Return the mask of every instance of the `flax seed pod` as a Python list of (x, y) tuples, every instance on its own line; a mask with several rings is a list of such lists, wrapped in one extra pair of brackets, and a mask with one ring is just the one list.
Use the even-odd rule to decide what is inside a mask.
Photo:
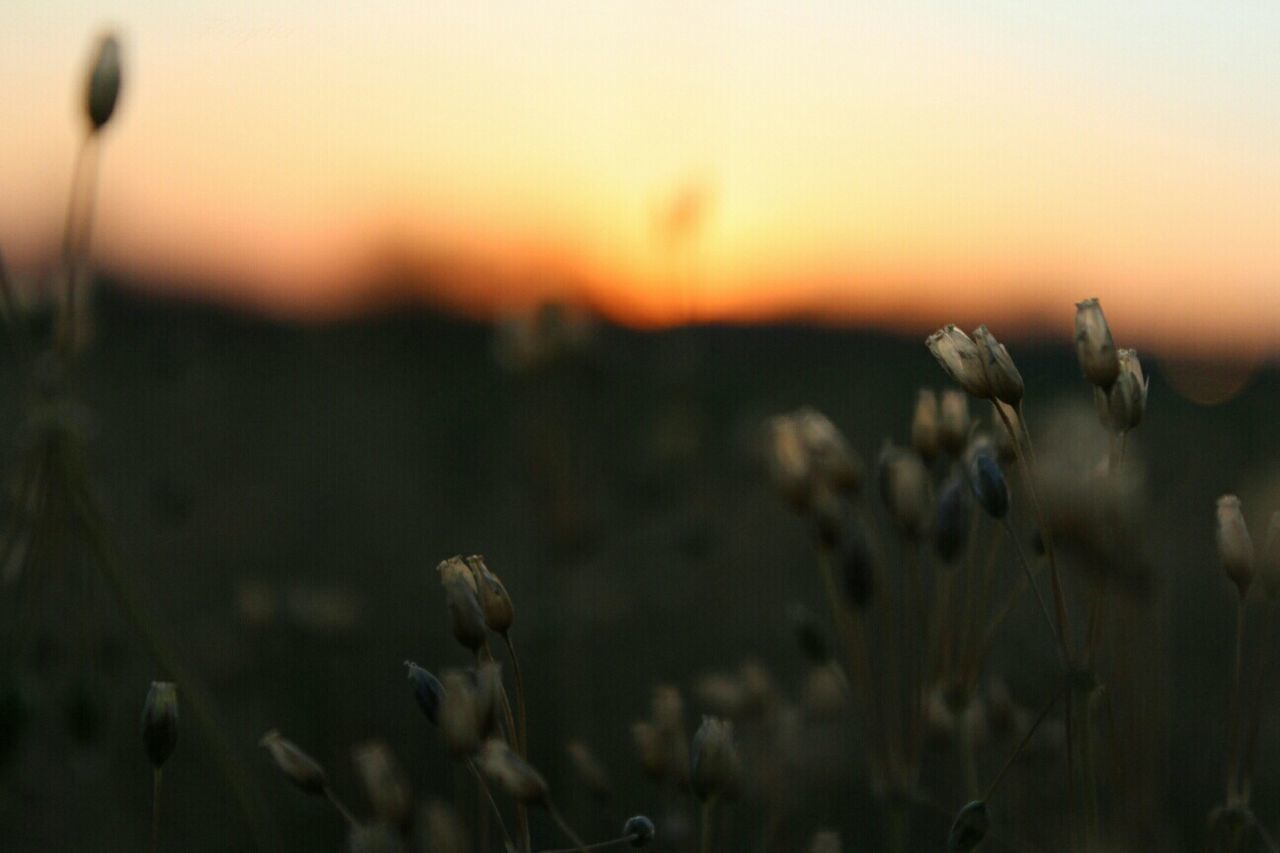
[(1007, 350), (990, 332), (983, 324), (974, 331), (974, 340), (982, 358), (982, 366), (991, 390), (992, 397), (1002, 403), (1016, 408), (1021, 401), (1024, 393), (1024, 384), (1021, 376)]
[(1237, 586), (1241, 599), (1245, 598), (1254, 573), (1254, 550), (1242, 512), (1239, 498), (1234, 495), (1223, 495), (1217, 501), (1217, 544), (1220, 560), (1226, 574)]
[(315, 795), (323, 795), (328, 785), (327, 775), (319, 763), (295, 744), (282, 736), (278, 731), (273, 729), (260, 739), (260, 745), (266, 748), (277, 767), (288, 779), (304, 792)]
[(970, 509), (969, 492), (962, 478), (953, 476), (944, 486), (938, 501), (933, 532), (933, 542), (936, 553), (946, 563), (951, 564), (962, 554), (967, 544), (970, 522)]
[(106, 34), (97, 43), (87, 82), (85, 97), (85, 110), (93, 132), (99, 131), (110, 119), (115, 109), (121, 87), (122, 76), (120, 42), (114, 34)]
[(968, 853), (973, 850), (982, 842), (990, 828), (990, 819), (985, 801), (978, 800), (971, 802), (962, 808), (955, 819), (948, 834), (947, 849), (956, 853)]
[(423, 713), (433, 725), (438, 724), (439, 710), (444, 697), (444, 688), (440, 681), (430, 672), (410, 661), (404, 661), (408, 671), (408, 678), (414, 697)]
[(880, 489), (882, 498), (901, 535), (912, 541), (917, 541), (925, 535), (931, 523), (932, 503), (928, 473), (921, 459), (916, 453), (888, 445), (882, 452), (880, 458)]
[(940, 400), (939, 445), (953, 458), (960, 458), (968, 441), (971, 421), (969, 411), (968, 395), (961, 390), (947, 389), (942, 392)]
[(944, 371), (968, 393), (981, 399), (991, 399), (993, 395), (992, 386), (983, 365), (983, 356), (977, 344), (952, 323), (935, 332), (926, 339), (926, 345)]
[(1083, 374), (1090, 383), (1104, 390), (1109, 389), (1120, 373), (1120, 363), (1108, 324), (1097, 299), (1091, 298), (1078, 303), (1075, 324), (1075, 338), (1078, 360)]
[(545, 780), (539, 772), (512, 750), (505, 741), (498, 739), (489, 739), (482, 744), (476, 758), (477, 765), (483, 774), (509, 796), (521, 804), (545, 806), (548, 801), (549, 788)]
[(622, 836), (631, 838), (630, 846), (637, 848), (642, 848), (648, 845), (654, 838), (656, 834), (656, 827), (651, 819), (643, 815), (636, 815), (626, 821), (623, 828)]
[(475, 654), (486, 642), (486, 628), (485, 617), (474, 588), (464, 581), (456, 577), (451, 577), (443, 581), (452, 632), (459, 643)]
[(147, 755), (153, 766), (158, 769), (166, 762), (174, 750), (178, 734), (178, 705), (176, 687), (172, 682), (152, 682), (145, 700), (142, 719), (142, 734)]
[(928, 462), (937, 456), (940, 446), (940, 414), (937, 394), (930, 388), (921, 388), (918, 392), (911, 428), (911, 440), (913, 448)]
[(462, 757), (473, 753), (479, 746), (483, 733), (481, 729), (481, 712), (474, 678), (468, 673), (456, 670), (445, 672), (443, 681), (444, 695), (439, 710), (439, 726), (447, 747), (453, 756)]
[(514, 622), (514, 607), (510, 597), (503, 583), (487, 566), (482, 556), (473, 555), (465, 558), (466, 565), (472, 570), (485, 623), (489, 630), (505, 637)]
[(736, 791), (741, 771), (740, 761), (734, 741), (732, 723), (705, 715), (702, 722), (694, 737), (691, 752), (691, 783), (695, 795), (704, 802), (713, 796), (731, 795)]
[(384, 742), (370, 741), (353, 747), (352, 760), (369, 802), (379, 820), (392, 826), (403, 827), (407, 825), (412, 812), (413, 798), (408, 781), (390, 749)]
[(1120, 372), (1107, 394), (1108, 404), (1108, 419), (1113, 429), (1119, 432), (1126, 432), (1139, 425), (1145, 412), (1149, 381), (1144, 377), (1140, 362), (1135, 351), (1131, 349), (1121, 349), (1118, 353)]

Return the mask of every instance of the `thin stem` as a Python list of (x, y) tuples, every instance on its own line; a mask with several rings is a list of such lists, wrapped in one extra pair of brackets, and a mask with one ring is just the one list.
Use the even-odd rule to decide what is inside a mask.
[(1010, 517), (1006, 515), (1003, 520), (1004, 527), (1013, 543), (1015, 552), (1024, 571), (1027, 580), (1034, 593), (1044, 618), (1049, 629), (1055, 638), (1057, 651), (1064, 669), (1068, 668), (1068, 659), (1066, 647), (1061, 636), (1055, 628), (1054, 622), (1046, 602), (1038, 586), (1012, 524)]
[(66, 278), (64, 294), (64, 308), (58, 333), (58, 347), (65, 356), (74, 353), (75, 320), (78, 266), (88, 247), (96, 187), (96, 145), (97, 135), (92, 132), (86, 135), (77, 151), (73, 169), (72, 181), (63, 233), (62, 252), (63, 271)]
[(594, 851), (608, 848), (614, 846), (620, 846), (624, 844), (630, 844), (634, 842), (637, 836), (633, 834), (605, 841), (597, 842), (581, 847), (558, 848), (556, 849), (539, 851), (539, 853), (574, 853), (574, 851)]
[(561, 832), (569, 839), (573, 846), (573, 848), (581, 853), (587, 849), (585, 844), (577, 834), (565, 820), (552, 801), (547, 800), (545, 804), (547, 811)]
[(160, 802), (162, 771), (158, 767), (153, 770), (153, 802), (151, 836), (151, 853), (157, 853), (159, 848)]
[[(1051, 532), (1045, 522), (1034, 481), (1034, 476), (1028, 464), (1022, 448), (1022, 443), (1015, 439), (1017, 434), (1009, 418), (999, 403), (993, 401), (994, 406), (1010, 435), (1014, 437), (1013, 444), (1022, 477), (1035, 514), (1050, 567), (1052, 588), (1058, 625), (1058, 632), (1068, 661), (1070, 663), (1071, 635), (1064, 594), (1056, 561)], [(1020, 418), (1024, 434), (1027, 438), (1028, 449), (1031, 445), (1029, 430), (1027, 429), (1025, 419)]]
[(1269, 627), (1273, 613), (1264, 610), (1264, 618), (1260, 620), (1262, 636), (1256, 638), (1254, 660), (1253, 687), (1250, 699), (1250, 710), (1244, 752), (1241, 789), (1241, 796), (1245, 804), (1249, 802), (1253, 776), (1256, 765), (1260, 727), (1260, 716), (1262, 697), (1264, 690), (1263, 672), (1267, 669), (1268, 656), (1266, 652), (1270, 644)]
[(703, 803), (701, 809), (701, 828), (700, 853), (712, 853), (714, 807), (717, 798), (713, 795)]
[(504, 823), (500, 809), (485, 780), (471, 759), (467, 758), (464, 762), (475, 778), (478, 786), (489, 804), (507, 846), (512, 848), (516, 847)]
[(1042, 709), (1038, 716), (1013, 752), (1007, 759), (996, 776), (987, 788), (981, 800), (985, 802), (989, 801), (997, 789), (1006, 774), (1018, 756), (1029, 742), (1035, 732), (1066, 689), (1065, 682)]
[(324, 788), (324, 794), (326, 798), (342, 816), (352, 828), (358, 828), (360, 824), (353, 814), (341, 801), (330, 786), (326, 785)]
[(1240, 705), (1240, 688), (1243, 652), (1245, 612), (1245, 597), (1242, 593), (1239, 597), (1236, 615), (1235, 655), (1228, 712), (1229, 726), (1229, 756), (1227, 768), (1227, 803), (1232, 802), (1238, 790), (1238, 784), (1240, 737), (1239, 713)]
[(526, 693), (522, 672), (517, 654), (509, 631), (502, 635), (511, 659), (516, 683), (516, 688), (519, 734), (517, 742), (517, 750), (522, 758), (528, 758), (528, 752)]

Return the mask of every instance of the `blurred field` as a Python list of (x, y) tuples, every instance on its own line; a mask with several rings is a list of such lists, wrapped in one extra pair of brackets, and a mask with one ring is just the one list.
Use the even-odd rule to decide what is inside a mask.
[[(808, 530), (770, 489), (758, 451), (763, 419), (808, 403), (828, 414), (869, 461), (887, 435), (904, 443), (917, 387), (947, 383), (921, 342), (872, 333), (796, 327), (694, 328), (647, 334), (601, 325), (583, 349), (529, 371), (499, 368), (491, 328), (420, 310), (313, 327), (289, 325), (191, 304), (147, 301), (110, 286), (96, 293), (95, 337), (78, 382), (97, 485), (130, 564), (195, 669), (208, 680), (287, 850), (340, 850), (344, 829), (333, 811), (287, 787), (255, 743), (275, 726), (317, 756), (358, 811), (366, 809), (351, 771), (350, 747), (372, 737), (390, 743), (422, 796), (472, 798), (410, 697), (401, 662), (408, 657), (434, 670), (466, 662), (448, 631), (435, 563), (454, 553), (484, 553), (517, 602), (516, 634), (530, 687), (531, 755), (584, 835), (606, 839), (634, 812), (671, 826), (671, 808), (637, 768), (628, 725), (647, 714), (652, 686), (669, 681), (689, 691), (698, 675), (756, 658), (789, 695), (799, 693), (806, 666), (791, 637), (786, 606), (797, 601), (824, 615)], [(1215, 563), (1212, 508), (1219, 493), (1239, 491), (1256, 538), (1280, 500), (1280, 468), (1273, 428), (1280, 416), (1280, 374), (1267, 367), (1237, 397), (1212, 409), (1188, 402), (1169, 387), (1154, 361), (1148, 412), (1129, 449), (1146, 467), (1144, 547), (1157, 583), (1134, 617), (1157, 652), (1145, 661), (1149, 802), (1127, 817), (1152, 849), (1199, 849), (1207, 811), (1220, 798), (1234, 593)], [(158, 672), (121, 620), (106, 588), (74, 557), (32, 570), (4, 593), (4, 674), (22, 695), (28, 721), (0, 765), (0, 848), (11, 851), (145, 849), (150, 805), (149, 773), (137, 732), (142, 696)], [(818, 745), (793, 784), (794, 807), (776, 850), (802, 850), (816, 827), (840, 828), (847, 850), (880, 850), (882, 826), (848, 720), (811, 731)], [(164, 850), (248, 850), (241, 822), (193, 726), (186, 725), (165, 775)], [(1065, 406), (1090, 407), (1089, 391), (1067, 346), (1010, 346), (1026, 381), (1031, 428), (1049, 434)], [(1001, 636), (992, 663), (1022, 705), (1037, 709), (1054, 689), (1051, 651), (1030, 600), (1024, 600)], [(914, 850), (940, 850), (952, 813), (965, 799), (940, 758), (930, 758), (922, 785), (945, 810), (913, 812)], [(608, 802), (594, 802), (574, 779), (563, 745), (574, 737), (586, 740), (611, 772), (616, 790)], [(1280, 729), (1266, 713), (1255, 805), (1265, 822), (1280, 796)], [(759, 850), (759, 816), (743, 804), (727, 810), (733, 850)], [(1013, 780), (1026, 797), (1062, 774), (1054, 759), (1030, 759)], [(19, 435), (21, 384), (5, 360), (0, 425)], [(1025, 817), (1014, 825), (1041, 849), (1054, 849)], [(548, 822), (534, 822), (538, 848), (559, 845)], [(1003, 755), (995, 747), (980, 763), (987, 779)], [(704, 709), (686, 693), (689, 726)]]

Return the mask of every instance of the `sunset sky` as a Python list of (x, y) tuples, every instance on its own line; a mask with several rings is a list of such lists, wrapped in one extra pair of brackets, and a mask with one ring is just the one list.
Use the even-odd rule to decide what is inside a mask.
[(549, 296), (582, 297), (617, 319), (641, 325), (802, 315), (916, 331), (951, 320), (1067, 332), (1077, 299), (1100, 295), (1118, 334), (1131, 343), (1195, 351), (1280, 351), (1280, 5), (1270, 3), (956, 2), (492, 2), (213, 0), (6, 0), (0, 67), (0, 244), (13, 267), (33, 271), (56, 245), (77, 137), (82, 80), (93, 39), (105, 26), (120, 31), (128, 75), (118, 112), (104, 136), (94, 255), (99, 264), (137, 278), (283, 312), (330, 313), (368, 304), (385, 270), (419, 267), (447, 280), (442, 298), (482, 314)]

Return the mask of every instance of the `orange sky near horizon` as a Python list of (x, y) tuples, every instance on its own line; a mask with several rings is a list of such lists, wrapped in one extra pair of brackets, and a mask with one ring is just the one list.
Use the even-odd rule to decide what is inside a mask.
[(0, 54), (0, 122), (19, 131), (0, 135), (0, 181), (10, 202), (0, 213), (0, 246), (15, 268), (34, 270), (56, 245), (78, 127), (75, 106), (91, 38), (104, 24), (118, 28), (125, 43), (126, 83), (118, 115), (103, 138), (94, 259), (127, 276), (283, 313), (331, 314), (384, 299), (387, 269), (422, 269), (445, 279), (438, 297), (473, 312), (492, 313), (545, 298), (576, 298), (633, 325), (804, 317), (917, 331), (949, 321), (987, 322), (1010, 337), (1069, 328), (1075, 299), (1099, 295), (1124, 342), (1163, 350), (1252, 356), (1280, 350), (1280, 29), (1280, 12), (1259, 6), (1179, 2), (1162, 4), (946, 3), (573, 2), (440, 4), (374, 0), (363, 4), (125, 0), (100, 21), (72, 0), (16, 0), (5, 11), (13, 48)]

